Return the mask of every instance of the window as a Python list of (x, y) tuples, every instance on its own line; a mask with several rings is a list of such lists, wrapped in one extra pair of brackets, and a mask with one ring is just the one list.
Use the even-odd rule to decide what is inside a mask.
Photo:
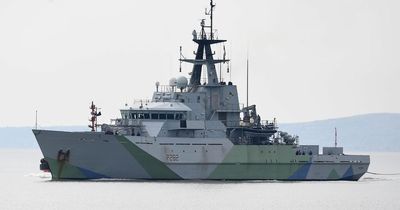
[(176, 113), (175, 115), (175, 119), (178, 120), (184, 119), (183, 118), (183, 114), (181, 113)]
[(180, 127), (182, 128), (186, 128), (187, 127), (186, 120), (180, 120)]
[(159, 119), (159, 115), (156, 113), (152, 113), (151, 116), (152, 119)]
[(144, 119), (150, 119), (150, 114), (148, 113), (144, 113)]
[(174, 114), (167, 114), (167, 119), (172, 120), (174, 119)]
[(159, 114), (159, 119), (166, 119), (166, 114)]

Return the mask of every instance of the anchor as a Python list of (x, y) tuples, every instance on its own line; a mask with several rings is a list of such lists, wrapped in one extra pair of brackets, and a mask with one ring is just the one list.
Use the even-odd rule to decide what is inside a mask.
[(58, 152), (57, 157), (58, 164), (59, 166), (57, 174), (57, 178), (60, 179), (65, 163), (69, 161), (70, 150), (65, 151), (65, 153), (61, 148)]

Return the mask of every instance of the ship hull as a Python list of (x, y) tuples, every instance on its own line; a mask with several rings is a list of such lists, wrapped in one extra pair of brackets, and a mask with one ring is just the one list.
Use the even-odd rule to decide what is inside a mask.
[(359, 180), (368, 169), (369, 163), (369, 156), (357, 155), (294, 155), (294, 145), (233, 145), (228, 139), (220, 138), (164, 138), (129, 136), (107, 135), (102, 132), (70, 132), (39, 130), (33, 130), (44, 157), (48, 161), (53, 180), (72, 179), (92, 179), (107, 178), (112, 179), (181, 180), (185, 179), (192, 180), (291, 180), (295, 181), (312, 180)]

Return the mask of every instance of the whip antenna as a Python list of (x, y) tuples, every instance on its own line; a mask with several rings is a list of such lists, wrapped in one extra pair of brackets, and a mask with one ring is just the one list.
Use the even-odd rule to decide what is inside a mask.
[(37, 115), (38, 111), (36, 109), (35, 116), (35, 128), (37, 131), (37, 124), (38, 126), (37, 121)]
[(335, 147), (337, 147), (337, 128), (335, 126)]

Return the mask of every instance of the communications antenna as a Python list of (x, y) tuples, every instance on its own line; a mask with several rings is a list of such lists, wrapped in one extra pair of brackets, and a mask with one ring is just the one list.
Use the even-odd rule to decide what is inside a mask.
[(337, 147), (337, 128), (335, 126), (335, 147)]
[(246, 91), (247, 91), (246, 94), (246, 104), (248, 108), (249, 104), (249, 59), (247, 54), (247, 60), (246, 65), (247, 73), (246, 77), (247, 75), (247, 80), (246, 84), (247, 82), (246, 86), (247, 84)]
[(37, 131), (37, 124), (38, 126), (37, 121), (37, 115), (38, 111), (36, 109), (35, 114), (35, 128)]

